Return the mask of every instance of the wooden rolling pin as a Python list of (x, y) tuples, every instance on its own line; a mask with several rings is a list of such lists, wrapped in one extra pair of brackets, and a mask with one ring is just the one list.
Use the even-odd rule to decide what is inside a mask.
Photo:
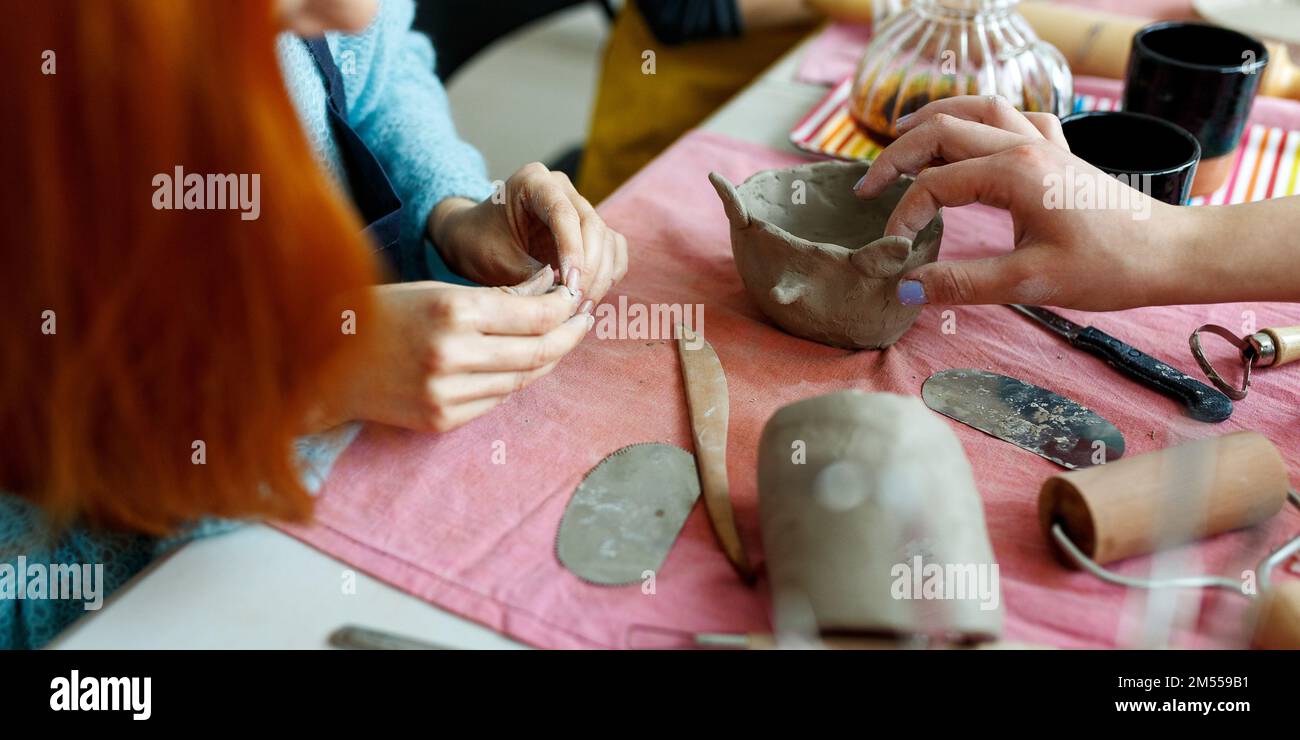
[[(1040, 38), (1055, 46), (1066, 58), (1074, 74), (1123, 79), (1126, 73), (1132, 38), (1136, 31), (1156, 19), (1107, 13), (1041, 0), (1031, 0), (1018, 4), (1017, 9)], [(1270, 58), (1261, 81), (1260, 94), (1300, 100), (1300, 68), (1290, 59), (1285, 45), (1267, 41)], [(870, 23), (873, 16), (873, 0), (807, 0), (813, 8), (835, 20), (853, 23)]]
[[(1151, 23), (1154, 19), (1106, 13), (1039, 0), (1019, 4), (1018, 10), (1040, 38), (1055, 46), (1065, 56), (1074, 74), (1121, 79), (1125, 77), (1133, 35), (1142, 27)], [(1269, 61), (1261, 81), (1260, 94), (1300, 100), (1300, 69), (1289, 57), (1286, 47), (1280, 43), (1266, 42), (1269, 53)]]
[[(1075, 545), (1100, 565), (1169, 548), (1224, 532), (1254, 525), (1275, 516), (1285, 505), (1289, 489), (1288, 473), (1278, 449), (1262, 434), (1244, 431), (1201, 440), (1054, 476), (1043, 484), (1039, 499), (1040, 524), (1049, 542), (1051, 525), (1059, 523)], [(1058, 552), (1064, 563), (1070, 560)]]

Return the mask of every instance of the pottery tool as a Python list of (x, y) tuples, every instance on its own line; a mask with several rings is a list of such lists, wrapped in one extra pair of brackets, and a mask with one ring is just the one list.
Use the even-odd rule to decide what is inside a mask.
[(765, 633), (700, 633), (692, 636), (691, 647), (721, 650), (766, 650), (783, 649), (791, 647), (836, 650), (896, 650), (900, 649), (983, 650), (1026, 650), (1051, 649), (1047, 646), (999, 641), (972, 643), (944, 643), (932, 644), (926, 640), (919, 640), (914, 644), (892, 640), (882, 637), (845, 637), (833, 636), (820, 638), (809, 644), (798, 643), (786, 646), (776, 635)]
[[(1214, 385), (1233, 400), (1243, 400), (1248, 393), (1253, 367), (1278, 367), (1300, 359), (1300, 326), (1280, 328), (1267, 328), (1240, 338), (1228, 329), (1219, 325), (1207, 324), (1194, 331), (1189, 340), (1191, 351), (1197, 362)], [(1224, 380), (1203, 353), (1200, 338), (1201, 332), (1208, 332), (1226, 340), (1239, 350), (1239, 355), (1244, 368), (1244, 374), (1241, 389), (1235, 388)]]
[(671, 445), (644, 443), (624, 447), (606, 457), (585, 476), (569, 501), (559, 527), (556, 544), (557, 557), (566, 568), (585, 581), (601, 585), (626, 585), (642, 582), (647, 573), (657, 571), (666, 557), (700, 494), (700, 485), (694, 458), (684, 450)]
[(328, 642), (333, 647), (344, 649), (380, 650), (446, 650), (446, 647), (384, 631), (353, 625), (346, 625), (337, 629), (329, 635)]
[(1231, 399), (1217, 390), (1093, 327), (1083, 327), (1051, 311), (1039, 307), (1008, 304), (1010, 308), (1037, 322), (1067, 340), (1071, 346), (1104, 359), (1108, 364), (1148, 387), (1183, 402), (1192, 418), (1206, 422), (1221, 422), (1229, 418), (1233, 409)]
[(934, 373), (922, 386), (922, 399), (930, 409), (1068, 468), (1077, 469), (1121, 458), (1125, 448), (1124, 437), (1115, 426), (1088, 408), (1046, 389), (1015, 378), (976, 369), (952, 369)]
[(699, 484), (714, 533), (728, 559), (745, 582), (752, 583), (755, 577), (736, 526), (730, 498), (726, 461), (729, 408), (728, 388), (725, 375), (717, 354), (703, 336), (684, 326), (678, 325), (678, 349), (692, 427), (696, 459), (699, 471)]
[[(1266, 437), (1254, 432), (1238, 432), (1141, 455), (1103, 466), (1052, 476), (1041, 487), (1038, 506), (1042, 531), (1062, 561), (1115, 585), (1149, 589), (1178, 588), (1220, 588), (1254, 599), (1240, 577), (1194, 576), (1151, 580), (1124, 576), (1101, 567), (1107, 563), (1171, 548), (1224, 532), (1253, 526), (1276, 515), (1288, 500), (1300, 508), (1300, 495), (1290, 488), (1287, 471), (1279, 452)], [(1300, 648), (1300, 580), (1272, 586), (1271, 571), (1300, 551), (1300, 537), (1296, 537), (1261, 560), (1255, 571), (1259, 606), (1252, 638), (1255, 646)]]

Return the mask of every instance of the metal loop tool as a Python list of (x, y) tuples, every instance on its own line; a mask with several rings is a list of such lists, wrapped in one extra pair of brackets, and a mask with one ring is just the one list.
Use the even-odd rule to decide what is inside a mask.
[[(1244, 592), (1241, 579), (1209, 575), (1199, 575), (1161, 579), (1147, 579), (1124, 576), (1101, 566), (1080, 549), (1069, 537), (1060, 523), (1054, 523), (1051, 528), (1051, 534), (1055, 542), (1074, 565), (1106, 582), (1122, 586), (1149, 589), (1182, 588), (1219, 588), (1250, 598), (1255, 598), (1256, 594)], [(1300, 551), (1300, 534), (1290, 540), (1261, 560), (1256, 569), (1258, 593), (1266, 591), (1271, 584), (1271, 572), (1290, 557)], [(1288, 491), (1288, 500), (1300, 510), (1300, 496), (1293, 488)]]
[[(1229, 329), (1215, 324), (1206, 324), (1195, 330), (1190, 337), (1189, 342), (1192, 353), (1198, 364), (1215, 386), (1226, 395), (1237, 401), (1244, 399), (1248, 392), (1254, 367), (1276, 367), (1300, 359), (1300, 326), (1273, 329), (1267, 328), (1240, 338)], [(1203, 352), (1200, 336), (1204, 331), (1223, 338), (1237, 349), (1244, 368), (1242, 386), (1238, 388), (1227, 382), (1213, 366)]]

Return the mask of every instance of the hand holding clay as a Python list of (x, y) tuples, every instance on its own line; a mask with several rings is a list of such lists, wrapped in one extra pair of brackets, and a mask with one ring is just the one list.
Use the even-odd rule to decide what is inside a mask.
[(628, 264), (626, 239), (608, 226), (564, 174), (535, 163), (521, 169), (505, 182), (503, 191), (477, 204), (458, 198), (441, 202), (430, 216), (430, 235), (448, 265), (459, 274), (484, 285), (511, 285), (528, 279), (548, 263), (556, 268), (557, 281), (597, 303), (626, 273)]
[(548, 265), (523, 284), (508, 288), (473, 288), (430, 281), (379, 286), (375, 290), (379, 318), (369, 353), (342, 391), (331, 399), (318, 425), (325, 426), (351, 419), (370, 420), (423, 431), (445, 432), (487, 412), (511, 394), (550, 372), (564, 355), (578, 345), (593, 323), (590, 299), (578, 310), (577, 296), (562, 286), (552, 289), (555, 274)]
[(1014, 221), (1015, 251), (1001, 256), (967, 261), (943, 261), (919, 267), (905, 276), (898, 289), (901, 302), (948, 304), (1023, 303), (1095, 310), (1108, 310), (1179, 301), (1180, 286), (1174, 277), (1182, 248), (1195, 234), (1193, 209), (1181, 209), (1132, 191), (1128, 208), (1101, 208), (1091, 203), (1053, 202), (1052, 186), (1067, 194), (1088, 186), (1095, 192), (1111, 182), (1108, 175), (1069, 153), (1054, 116), (1024, 114), (994, 98), (969, 96), (935, 101), (897, 125), (904, 133), (880, 155), (855, 190), (861, 198), (874, 198), (903, 174), (917, 174), (916, 181), (898, 203), (883, 233), (911, 238), (943, 206), (960, 206), (978, 202), (1009, 210)]

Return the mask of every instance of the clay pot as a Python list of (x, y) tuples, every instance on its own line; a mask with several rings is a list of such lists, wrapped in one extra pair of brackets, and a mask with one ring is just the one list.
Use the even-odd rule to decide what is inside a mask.
[(853, 187), (869, 167), (862, 163), (824, 162), (756, 173), (737, 188), (716, 172), (709, 178), (722, 199), (730, 224), (734, 261), (750, 295), (769, 319), (791, 334), (837, 347), (875, 349), (890, 346), (908, 330), (920, 313), (920, 307), (901, 305), (895, 297), (899, 277), (919, 266), (937, 259), (942, 233), (942, 219), (938, 214), (912, 241), (901, 237), (881, 237), (888, 218), (911, 181), (903, 180), (887, 189), (880, 197), (865, 202), (854, 195)]
[(914, 398), (892, 394), (845, 391), (796, 402), (777, 411), (764, 427), (759, 447), (758, 478), (761, 527), (766, 564), (773, 595), (774, 623), (779, 633), (810, 637), (871, 635), (900, 638), (922, 635), (960, 644), (995, 639), (1001, 627), (1000, 583), (973, 475), (959, 441), (949, 425)]

